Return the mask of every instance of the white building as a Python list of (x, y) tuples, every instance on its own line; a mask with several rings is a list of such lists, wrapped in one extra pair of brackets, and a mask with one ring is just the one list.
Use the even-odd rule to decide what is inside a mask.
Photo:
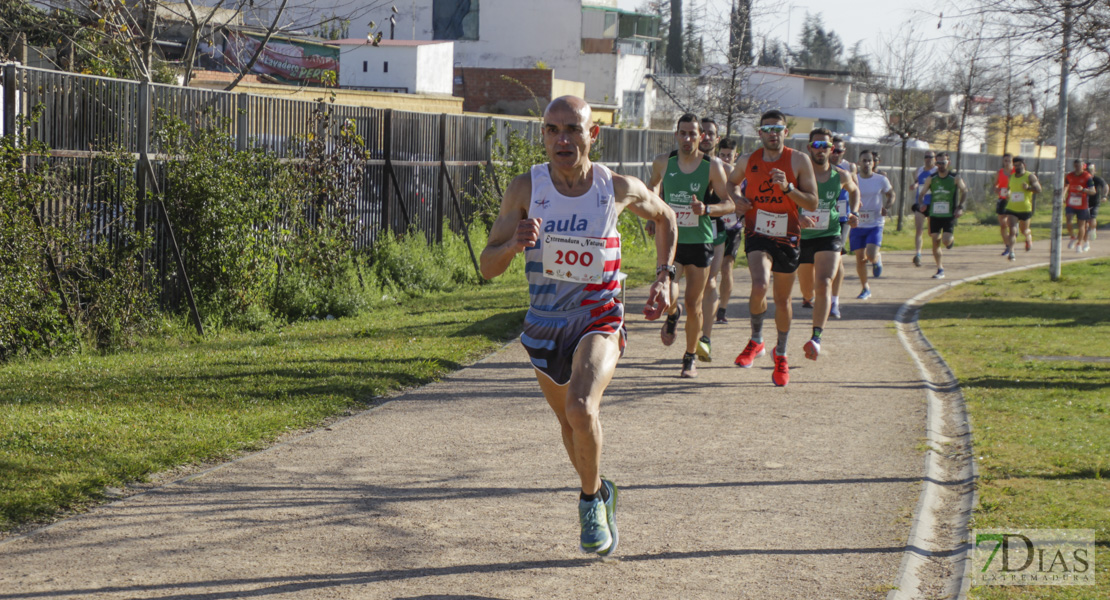
[[(554, 70), (558, 79), (584, 82), (586, 99), (592, 104), (618, 108), (627, 123), (643, 123), (651, 112), (654, 99), (652, 84), (646, 77), (650, 68), (650, 43), (658, 34), (658, 18), (618, 10), (616, 0), (403, 0), (376, 8), (353, 8), (349, 0), (306, 0), (298, 5), (298, 22), (305, 30), (303, 11), (310, 8), (321, 18), (355, 10), (346, 33), (351, 38), (365, 40), (368, 35), (383, 32), (384, 42), (391, 37), (390, 17), (394, 18), (392, 33), (394, 40), (455, 41), (453, 61), (448, 67), (531, 68), (541, 65)], [(341, 85), (345, 80), (345, 66), (341, 71)], [(363, 68), (358, 60), (356, 73)]]
[(887, 134), (887, 129), (876, 99), (872, 95), (864, 94), (854, 89), (850, 80), (843, 78), (793, 74), (777, 70), (757, 68), (750, 73), (746, 87), (760, 101), (791, 116), (813, 119), (815, 127), (825, 127), (836, 133), (849, 135), (856, 141), (864, 143), (874, 143)]
[(345, 88), (424, 94), (452, 94), (454, 54), (452, 42), (444, 41), (382, 40), (377, 47), (371, 44), (364, 37), (328, 42), (340, 46), (339, 86)]

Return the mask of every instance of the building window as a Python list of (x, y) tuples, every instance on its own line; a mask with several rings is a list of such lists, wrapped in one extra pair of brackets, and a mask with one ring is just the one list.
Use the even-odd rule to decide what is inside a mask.
[(388, 73), (389, 69), (389, 65), (388, 61), (384, 61), (383, 64), (383, 73)]
[(368, 61), (363, 61), (362, 69), (364, 73), (367, 72), (368, 72)]
[(1036, 150), (1036, 144), (1034, 140), (1026, 140), (1022, 139), (1020, 143), (1020, 148), (1019, 152), (1021, 155), (1028, 156), (1035, 154)]
[(473, 41), (479, 39), (479, 0), (433, 0), (433, 13), (432, 17), (433, 25), (433, 40), (469, 40)]

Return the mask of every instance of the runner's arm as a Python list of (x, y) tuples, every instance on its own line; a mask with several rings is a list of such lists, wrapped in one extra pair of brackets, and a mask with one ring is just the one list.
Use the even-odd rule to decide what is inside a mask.
[(728, 193), (728, 179), (729, 175), (725, 167), (723, 162), (716, 158), (713, 158), (710, 164), (710, 182), (714, 191), (720, 200), (717, 204), (706, 205), (706, 215), (713, 217), (720, 217), (726, 215), (735, 211), (736, 205)]
[(736, 212), (739, 216), (745, 214), (751, 207), (750, 201), (743, 197), (740, 189), (744, 179), (750, 154), (739, 157), (728, 178), (727, 186), (728, 196), (732, 199), (736, 206)]
[[(627, 202), (626, 206), (632, 213), (654, 224), (657, 255), (657, 267), (671, 266), (674, 262), (677, 237), (677, 223), (674, 211), (637, 178), (614, 175), (614, 190), (618, 198), (625, 198)], [(666, 271), (659, 271), (649, 290), (648, 300), (643, 312), (648, 320), (659, 319), (669, 304), (671, 278)]]
[[(649, 190), (657, 196), (661, 198), (663, 194), (662, 187), (662, 182), (667, 166), (669, 155), (665, 154), (659, 154), (653, 159), (651, 179), (647, 186)], [(655, 225), (654, 221), (648, 220), (644, 228), (645, 232), (648, 236), (655, 236)]]
[[(883, 207), (883, 212), (884, 216), (890, 215), (890, 211), (894, 204), (896, 195), (892, 185), (889, 190), (884, 192), (883, 194), (886, 201)], [(889, 185), (889, 179), (888, 182)]]
[(1029, 181), (1028, 186), (1030, 190), (1036, 193), (1040, 193), (1042, 190), (1039, 180), (1035, 174), (1030, 173)]
[(800, 207), (810, 211), (816, 211), (819, 203), (816, 192), (817, 186), (811, 160), (804, 152), (794, 153), (791, 163), (797, 184), (793, 190), (786, 195)]
[(539, 219), (528, 219), (527, 207), (531, 197), (531, 180), (529, 172), (514, 178), (510, 183), (502, 200), (498, 216), (490, 230), (487, 244), (480, 256), (480, 269), (483, 277), (489, 279), (498, 276), (508, 268), (516, 254), (528, 247), (534, 246), (539, 236)]
[(958, 203), (956, 208), (956, 212), (962, 213), (966, 199), (968, 189), (962, 177), (957, 176), (955, 180), (958, 191)]

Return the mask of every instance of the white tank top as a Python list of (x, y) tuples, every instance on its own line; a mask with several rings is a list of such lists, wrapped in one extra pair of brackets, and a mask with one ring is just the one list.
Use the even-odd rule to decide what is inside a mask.
[(525, 250), (526, 274), (529, 284), (530, 304), (533, 309), (545, 311), (572, 311), (612, 300), (617, 296), (620, 284), (617, 278), (621, 264), (620, 235), (617, 226), (618, 217), (611, 170), (595, 162), (592, 166), (593, 186), (579, 197), (567, 197), (558, 192), (551, 180), (549, 166), (545, 163), (531, 167), (532, 194), (528, 212), (528, 218), (541, 218), (540, 237), (535, 247)]

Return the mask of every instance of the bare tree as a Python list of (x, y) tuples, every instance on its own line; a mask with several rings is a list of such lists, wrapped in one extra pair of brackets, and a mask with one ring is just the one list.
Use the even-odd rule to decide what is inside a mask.
[(960, 169), (964, 141), (969, 119), (974, 111), (978, 110), (977, 101), (994, 87), (995, 67), (988, 59), (988, 45), (978, 33), (984, 25), (981, 19), (978, 23), (960, 24), (960, 35), (956, 40), (952, 51), (948, 55), (950, 60), (946, 61), (951, 70), (953, 90), (957, 94), (960, 110), (956, 141), (955, 169)]
[(870, 73), (859, 73), (855, 76), (861, 91), (874, 97), (883, 121), (889, 134), (896, 136), (901, 142), (901, 174), (902, 188), (898, 195), (898, 208), (897, 231), (902, 230), (905, 201), (908, 194), (907, 157), (909, 140), (921, 138), (931, 131), (933, 121), (934, 105), (933, 94), (925, 88), (925, 76), (930, 70), (930, 53), (926, 51), (924, 42), (911, 25), (906, 25), (896, 37), (887, 39), (882, 42), (883, 47)]
[(1110, 72), (1110, 54), (1107, 47), (1107, 37), (1110, 33), (1110, 8), (1105, 0), (979, 0), (979, 4), (972, 9), (975, 13), (994, 18), (996, 22), (1011, 20), (1021, 25), (994, 33), (992, 40), (1000, 40), (1008, 37), (1018, 41), (1016, 56), (1029, 64), (1056, 64), (1059, 68), (1057, 144), (1058, 148), (1054, 186), (1053, 211), (1050, 256), (1050, 279), (1059, 280), (1061, 267), (1061, 250), (1059, 238), (1062, 226), (1064, 175), (1067, 169), (1064, 152), (1067, 147), (1069, 77), (1073, 74), (1085, 79)]

